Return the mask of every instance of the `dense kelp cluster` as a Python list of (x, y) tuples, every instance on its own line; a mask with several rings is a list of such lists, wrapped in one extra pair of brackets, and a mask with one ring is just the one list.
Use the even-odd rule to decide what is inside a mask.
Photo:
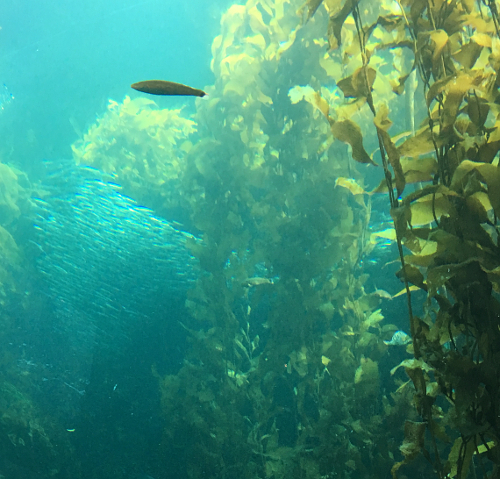
[[(415, 360), (402, 362), (415, 387), (415, 404), (423, 422), (407, 422), (402, 450), (405, 459), (394, 466), (393, 473), (422, 452), (431, 463), (438, 477), (466, 477), (470, 467), (480, 467), (482, 474), (497, 476), (499, 463), (498, 446), (500, 428), (499, 351), (500, 328), (497, 273), (499, 262), (497, 217), (499, 213), (498, 126), (498, 59), (499, 45), (498, 14), (495, 2), (399, 2), (388, 15), (354, 1), (345, 3), (308, 1), (308, 17), (323, 3), (329, 12), (328, 36), (331, 49), (341, 48), (346, 19), (353, 18), (357, 34), (356, 72), (337, 82), (344, 94), (366, 105), (373, 114), (374, 132), (377, 136), (400, 250), (402, 268), (399, 275), (406, 283)], [(400, 77), (393, 82), (394, 92), (403, 93), (407, 79), (416, 71), (424, 93), (426, 117), (415, 134), (401, 143), (388, 133), (390, 109), (376, 100), (372, 86), (382, 70), (373, 60), (380, 51), (406, 49), (410, 59), (406, 72), (394, 67)], [(414, 289), (424, 289), (428, 298), (420, 315), (413, 315), (410, 293)], [(419, 172), (420, 188), (410, 193), (406, 187), (408, 175)], [(443, 446), (453, 441), (451, 451)], [(410, 253), (403, 254), (402, 242)], [(335, 122), (329, 119), (335, 136)], [(442, 398), (446, 399), (444, 408), (439, 404)], [(421, 175), (431, 174), (427, 182)]]
[(194, 121), (181, 115), (181, 109), (159, 109), (153, 101), (146, 98), (126, 99), (121, 103), (110, 100), (107, 110), (82, 138), (72, 145), (75, 160), (78, 164), (91, 165), (106, 173), (113, 173), (114, 179), (123, 189), (124, 194), (129, 195), (142, 204), (155, 209), (157, 213), (167, 216), (180, 207), (182, 200), (178, 193), (178, 180), (185, 168), (184, 155), (191, 144), (187, 139), (197, 131)]
[[(184, 187), (191, 195), (192, 223), (203, 233), (203, 244), (193, 249), (205, 272), (188, 303), (196, 321), (190, 329), (193, 346), (179, 374), (161, 379), (166, 422), (166, 448), (183, 459), (189, 477), (240, 475), (246, 477), (282, 477), (293, 474), (312, 476), (335, 474), (339, 463), (366, 470), (363, 462), (376, 447), (368, 436), (380, 427), (380, 418), (364, 413), (381, 409), (378, 367), (374, 361), (363, 356), (381, 356), (385, 350), (377, 324), (383, 318), (373, 311), (379, 303), (379, 296), (365, 294), (363, 287), (366, 277), (354, 273), (368, 241), (366, 234), (370, 208), (363, 198), (353, 198), (346, 189), (334, 187), (339, 176), (348, 176), (349, 166), (345, 152), (339, 149), (336, 156), (329, 151), (329, 131), (327, 123), (319, 121), (321, 114), (305, 103), (294, 105), (287, 94), (292, 86), (314, 81), (314, 75), (327, 79), (319, 60), (323, 55), (322, 47), (314, 45), (313, 29), (297, 32), (295, 9), (289, 3), (254, 3), (230, 8), (222, 20), (222, 35), (214, 39), (212, 67), (217, 78), (214, 86), (207, 89), (209, 101), (199, 101), (197, 115), (200, 140), (188, 154)], [(331, 333), (334, 321), (343, 325), (338, 334)], [(308, 65), (303, 70), (293, 67), (298, 60)], [(378, 450), (374, 453), (379, 461), (385, 453)]]

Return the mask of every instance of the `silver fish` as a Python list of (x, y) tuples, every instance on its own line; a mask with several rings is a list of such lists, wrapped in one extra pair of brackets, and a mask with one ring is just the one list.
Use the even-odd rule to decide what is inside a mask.
[(397, 330), (393, 335), (390, 341), (384, 341), (385, 344), (391, 346), (403, 346), (411, 342), (411, 338), (408, 334), (401, 330)]

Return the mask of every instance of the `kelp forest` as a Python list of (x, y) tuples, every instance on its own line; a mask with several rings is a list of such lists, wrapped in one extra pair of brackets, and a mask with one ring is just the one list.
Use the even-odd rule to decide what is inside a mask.
[[(189, 345), (177, 372), (165, 374), (155, 363), (149, 369), (160, 390), (162, 439), (155, 454), (170, 465), (166, 476), (184, 479), (335, 479), (386, 478), (491, 479), (500, 477), (500, 169), (500, 19), (495, 0), (250, 0), (227, 10), (221, 18), (219, 35), (213, 40), (211, 66), (216, 82), (204, 88), (208, 96), (197, 99), (193, 110), (161, 108), (145, 94), (109, 102), (108, 108), (72, 147), (75, 162), (111, 174), (124, 193), (169, 221), (177, 221), (189, 232), (188, 247), (199, 264), (199, 275), (187, 294), (186, 312), (180, 323)], [(38, 449), (65, 463), (72, 447), (58, 440), (25, 399), (14, 402), (14, 391), (5, 405), (0, 398), (2, 435), (16, 428), (16, 452), (25, 431), (40, 438)], [(22, 174), (3, 164), (2, 250), (12, 263), (20, 262), (18, 247), (8, 232), (29, 205), (29, 184)], [(4, 303), (12, 293), (7, 269), (2, 274)], [(382, 257), (381, 244), (389, 244), (391, 255)]]

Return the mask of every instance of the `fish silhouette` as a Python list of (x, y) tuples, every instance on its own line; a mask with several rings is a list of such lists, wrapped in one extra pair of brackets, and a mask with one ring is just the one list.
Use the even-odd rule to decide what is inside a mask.
[(139, 91), (155, 95), (181, 95), (202, 97), (206, 95), (204, 91), (179, 83), (161, 80), (149, 80), (135, 83), (131, 85), (132, 88)]

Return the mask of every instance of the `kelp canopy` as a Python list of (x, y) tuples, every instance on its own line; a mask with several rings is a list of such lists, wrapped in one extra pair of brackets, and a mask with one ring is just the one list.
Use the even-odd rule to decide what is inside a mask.
[[(187, 303), (193, 318), (185, 323), (193, 344), (179, 374), (159, 377), (165, 418), (165, 452), (180, 458), (177, 473), (183, 477), (302, 478), (386, 477), (389, 472), (465, 479), (470, 468), (485, 477), (498, 477), (500, 418), (500, 331), (498, 219), (500, 208), (498, 73), (500, 65), (500, 43), (496, 3), (487, 1), (339, 1), (249, 0), (245, 5), (233, 5), (221, 19), (221, 33), (212, 44), (214, 85), (206, 88), (208, 99), (198, 100), (194, 118), (184, 118), (181, 110), (159, 110), (151, 100), (137, 99), (111, 103), (108, 111), (74, 148), (76, 160), (115, 173), (127, 193), (163, 212), (176, 210), (204, 240), (191, 246), (204, 271)], [(390, 383), (387, 370), (398, 365), (385, 342), (398, 327), (386, 323), (379, 307), (383, 293), (367, 293), (370, 281), (361, 261), (375, 246), (368, 231), (372, 195), (386, 194), (402, 265), (398, 275), (405, 285), (412, 356), (401, 362), (411, 381)], [(374, 164), (380, 167), (382, 183), (368, 194)], [(411, 292), (422, 289), (428, 298), (423, 305), (412, 304)], [(403, 467), (418, 458), (416, 469)]]

